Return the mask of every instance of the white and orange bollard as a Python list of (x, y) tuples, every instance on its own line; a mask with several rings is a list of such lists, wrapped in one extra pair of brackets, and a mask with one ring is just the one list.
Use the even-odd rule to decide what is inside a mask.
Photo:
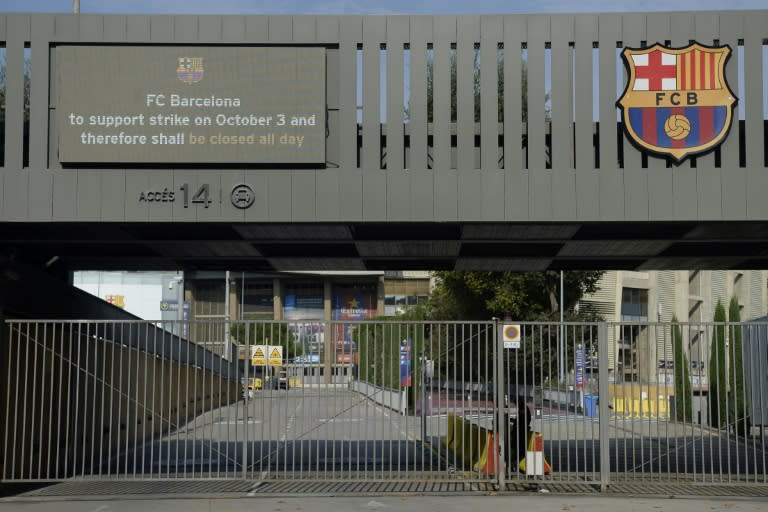
[(526, 476), (542, 476), (551, 473), (552, 469), (544, 457), (543, 444), (543, 434), (539, 432), (530, 432), (528, 440), (528, 444), (525, 458), (520, 461), (519, 466), (520, 470), (525, 472)]

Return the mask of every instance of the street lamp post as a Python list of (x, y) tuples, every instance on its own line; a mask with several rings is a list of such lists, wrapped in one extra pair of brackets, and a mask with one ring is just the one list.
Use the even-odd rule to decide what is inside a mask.
[(565, 351), (564, 328), (563, 324), (564, 320), (564, 310), (563, 306), (564, 296), (564, 274), (562, 270), (560, 272), (560, 298), (559, 309), (560, 315), (559, 338), (559, 378), (561, 383), (565, 382), (565, 370), (566, 366), (565, 361)]

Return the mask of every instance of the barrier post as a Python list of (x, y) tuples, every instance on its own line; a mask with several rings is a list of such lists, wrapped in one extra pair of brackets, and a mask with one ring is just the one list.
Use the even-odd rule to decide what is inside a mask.
[(608, 358), (608, 328), (607, 323), (603, 322), (598, 324), (598, 405), (600, 461), (600, 472), (601, 490), (605, 491), (610, 484), (610, 446), (609, 431), (610, 425), (609, 408), (610, 400), (609, 393), (608, 370), (609, 363)]
[(498, 446), (498, 450), (494, 445), (494, 453), (497, 458), (496, 471), (496, 477), (500, 491), (505, 489), (505, 476), (506, 470), (505, 463), (506, 459), (504, 437), (507, 427), (504, 422), (504, 409), (505, 405), (504, 400), (504, 357), (503, 336), (499, 336), (499, 319), (494, 317), (493, 332), (496, 362), (493, 379), (495, 384), (494, 397), (494, 401), (496, 416), (495, 421), (496, 423), (494, 444)]

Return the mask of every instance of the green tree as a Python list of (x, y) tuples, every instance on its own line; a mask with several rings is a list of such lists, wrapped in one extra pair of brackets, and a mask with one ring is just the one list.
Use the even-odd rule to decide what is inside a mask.
[(673, 343), (675, 371), (675, 406), (676, 420), (680, 422), (689, 422), (692, 418), (692, 394), (691, 383), (689, 373), (689, 361), (683, 348), (682, 333), (681, 328), (676, 317), (673, 317), (672, 321), (673, 325)]
[[(474, 105), (474, 122), (479, 122), (481, 118), (480, 113), (480, 97), (482, 93), (480, 85), (481, 70), (480, 65), (480, 49), (474, 51), (473, 82), (473, 88), (475, 100)], [(496, 72), (498, 77), (497, 88), (498, 86), (497, 102), (498, 122), (504, 122), (504, 91), (505, 87), (503, 54), (498, 52), (496, 62)], [(451, 51), (449, 59), (450, 72), (451, 108), (451, 119), (454, 123), (457, 118), (457, 70), (456, 51)], [(430, 54), (427, 59), (427, 102), (428, 122), (434, 122), (434, 57)], [(521, 60), (521, 82), (522, 116), (521, 122), (527, 122), (527, 101), (528, 79), (527, 60)], [(409, 116), (410, 108), (408, 104), (405, 109), (406, 120)], [(545, 111), (545, 116), (548, 120), (550, 115), (548, 107)], [(548, 106), (549, 93), (545, 98)]]
[(718, 427), (724, 427), (726, 422), (726, 407), (727, 391), (725, 337), (726, 312), (722, 303), (718, 300), (714, 314), (714, 322), (713, 337), (709, 354), (709, 393), (710, 415), (710, 425)]
[[(553, 322), (559, 320), (559, 294), (560, 272), (517, 273), (513, 272), (463, 272), (441, 271), (435, 273), (437, 283), (428, 304), (431, 320), (488, 320), (493, 317), (509, 317), (517, 321), (546, 321)], [(603, 271), (565, 272), (564, 301), (564, 320), (569, 321), (596, 321), (602, 319), (595, 312), (583, 307), (576, 311), (575, 305), (584, 294), (595, 292)], [(518, 373), (525, 372), (527, 383), (532, 384), (554, 377), (550, 374), (559, 367), (558, 343), (539, 343), (534, 350), (522, 350), (505, 356), (513, 357)], [(491, 360), (490, 347), (484, 342), (488, 333), (478, 332), (460, 332), (453, 333), (449, 331), (439, 343), (448, 356), (445, 360), (448, 364), (452, 364), (450, 357), (471, 357), (476, 361)], [(573, 329), (565, 329), (565, 360), (572, 364), (576, 344), (583, 342), (582, 335), (589, 339), (596, 339), (596, 332), (590, 338), (586, 332), (578, 332)], [(536, 337), (540, 339), (558, 340), (558, 325), (536, 325)], [(457, 378), (471, 379), (477, 377), (470, 373), (485, 370), (466, 366)], [(451, 349), (456, 346), (462, 346), (461, 352)]]
[[(429, 303), (431, 318), (442, 320), (487, 320), (493, 317), (510, 317), (516, 320), (557, 320), (560, 309), (559, 298), (560, 274), (553, 271), (524, 273), (492, 271), (469, 272), (439, 271), (434, 273), (437, 282)], [(594, 315), (589, 311), (574, 312), (574, 307), (585, 294), (597, 291), (597, 285), (604, 272), (600, 271), (578, 271), (564, 273), (564, 311), (571, 312), (571, 318), (594, 319)]]
[[(368, 322), (361, 324), (352, 332), (359, 356), (358, 376), (360, 380), (385, 389), (406, 391), (408, 407), (411, 412), (421, 391), (421, 355), (431, 358), (435, 356), (426, 352), (432, 345), (426, 341), (430, 334), (429, 323), (425, 323), (426, 313), (422, 307), (395, 317), (377, 317)], [(409, 385), (401, 385), (401, 365), (401, 354), (407, 354), (410, 359), (411, 377)]]
[(740, 312), (740, 307), (736, 297), (732, 297), (729, 304), (729, 311), (728, 320), (730, 324), (729, 329), (730, 366), (731, 370), (729, 382), (732, 386), (729, 394), (730, 416), (733, 421), (737, 423), (737, 429), (743, 430), (746, 425), (747, 409), (747, 393), (745, 387), (743, 362), (743, 348)]

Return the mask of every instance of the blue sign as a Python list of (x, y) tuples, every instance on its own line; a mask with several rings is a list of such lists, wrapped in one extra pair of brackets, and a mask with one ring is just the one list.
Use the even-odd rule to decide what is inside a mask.
[(585, 351), (582, 345), (578, 345), (575, 352), (575, 387), (584, 387), (585, 362)]
[(182, 315), (183, 315), (182, 334), (182, 338), (188, 338), (189, 331), (190, 309), (190, 301), (184, 301)]
[(411, 338), (401, 340), (400, 346), (400, 387), (412, 387), (412, 361)]

